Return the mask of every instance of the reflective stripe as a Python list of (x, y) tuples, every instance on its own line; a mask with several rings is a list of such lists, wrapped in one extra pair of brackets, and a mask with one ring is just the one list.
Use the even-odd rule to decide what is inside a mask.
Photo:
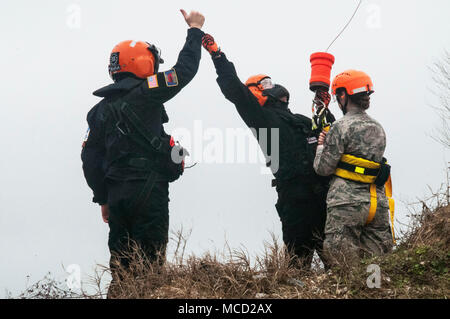
[(358, 166), (355, 168), (355, 172), (359, 174), (364, 174), (365, 172), (365, 168), (359, 167)]
[(361, 87), (363, 88), (358, 88), (353, 90), (353, 94), (356, 94), (360, 93), (365, 92), (367, 91), (367, 87)]

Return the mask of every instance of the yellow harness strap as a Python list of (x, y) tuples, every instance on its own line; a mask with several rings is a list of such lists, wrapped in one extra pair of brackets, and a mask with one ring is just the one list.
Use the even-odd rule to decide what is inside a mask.
[(395, 233), (394, 227), (395, 213), (395, 202), (393, 198), (392, 197), (393, 193), (391, 176), (389, 176), (389, 178), (385, 185), (385, 193), (387, 198), (388, 198), (390, 214), (391, 224), (391, 228), (393, 239), (394, 244), (396, 244)]
[(365, 169), (376, 169), (380, 168), (380, 164), (375, 162), (355, 157), (356, 156), (348, 155), (344, 154), (341, 159), (341, 162), (356, 166), (355, 167), (354, 171), (350, 171), (342, 168), (337, 168), (335, 174), (340, 177), (354, 181), (370, 184), (374, 183), (376, 179), (376, 176), (365, 175)]
[(373, 220), (375, 216), (377, 208), (377, 189), (375, 184), (371, 184), (370, 187), (370, 205), (369, 214), (368, 218), (366, 222), (366, 225), (370, 224)]
[[(377, 208), (377, 187), (375, 183), (376, 176), (369, 175), (365, 175), (367, 169), (378, 169), (382, 166), (378, 163), (346, 154), (341, 157), (341, 162), (355, 166), (352, 171), (342, 168), (336, 168), (335, 175), (348, 180), (370, 184), (370, 205), (369, 214), (366, 225), (370, 224), (373, 220), (375, 216)], [(391, 226), (394, 245), (396, 243), (394, 229), (394, 219), (395, 203), (392, 197), (392, 181), (390, 175), (385, 185), (385, 193), (389, 203)]]

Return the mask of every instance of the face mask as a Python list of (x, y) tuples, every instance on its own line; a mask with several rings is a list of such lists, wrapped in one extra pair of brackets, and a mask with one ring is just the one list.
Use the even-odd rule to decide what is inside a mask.
[(280, 85), (276, 84), (273, 88), (267, 89), (263, 91), (263, 96), (267, 96), (268, 98), (268, 105), (274, 106), (282, 108), (287, 108), (289, 104), (289, 101), (290, 95), (287, 89), (284, 87)]

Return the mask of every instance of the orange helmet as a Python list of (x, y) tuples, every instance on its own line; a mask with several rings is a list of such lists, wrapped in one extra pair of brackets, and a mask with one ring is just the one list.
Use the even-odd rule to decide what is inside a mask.
[(273, 84), (270, 77), (266, 75), (260, 74), (261, 75), (256, 75), (251, 77), (247, 80), (245, 84), (256, 98), (261, 106), (263, 106), (266, 102), (268, 100), (268, 96), (263, 96), (263, 90), (273, 88)]
[(333, 95), (336, 95), (336, 91), (341, 88), (345, 88), (348, 95), (352, 95), (364, 92), (373, 93), (373, 84), (371, 78), (365, 73), (361, 71), (353, 70), (347, 70), (337, 75), (334, 79), (332, 85), (332, 91)]
[(146, 78), (158, 72), (159, 64), (164, 62), (161, 58), (159, 49), (154, 46), (146, 42), (128, 40), (122, 42), (115, 46), (111, 53), (109, 68), (109, 73), (112, 78), (114, 74), (123, 73), (131, 73), (140, 78)]

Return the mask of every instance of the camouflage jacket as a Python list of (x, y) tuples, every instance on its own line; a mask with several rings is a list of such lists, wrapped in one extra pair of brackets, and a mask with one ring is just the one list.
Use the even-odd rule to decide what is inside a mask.
[[(328, 176), (333, 175), (343, 154), (347, 154), (377, 162), (381, 162), (386, 148), (386, 135), (381, 125), (373, 119), (363, 110), (355, 110), (349, 112), (342, 118), (334, 123), (326, 137), (324, 145), (318, 147), (314, 163), (314, 168), (317, 173), (322, 176)], [(370, 202), (370, 185), (343, 179), (337, 176), (333, 176), (327, 198), (327, 203), (328, 207), (365, 203)], [(377, 190), (378, 205), (388, 207), (388, 202), (383, 188)]]

